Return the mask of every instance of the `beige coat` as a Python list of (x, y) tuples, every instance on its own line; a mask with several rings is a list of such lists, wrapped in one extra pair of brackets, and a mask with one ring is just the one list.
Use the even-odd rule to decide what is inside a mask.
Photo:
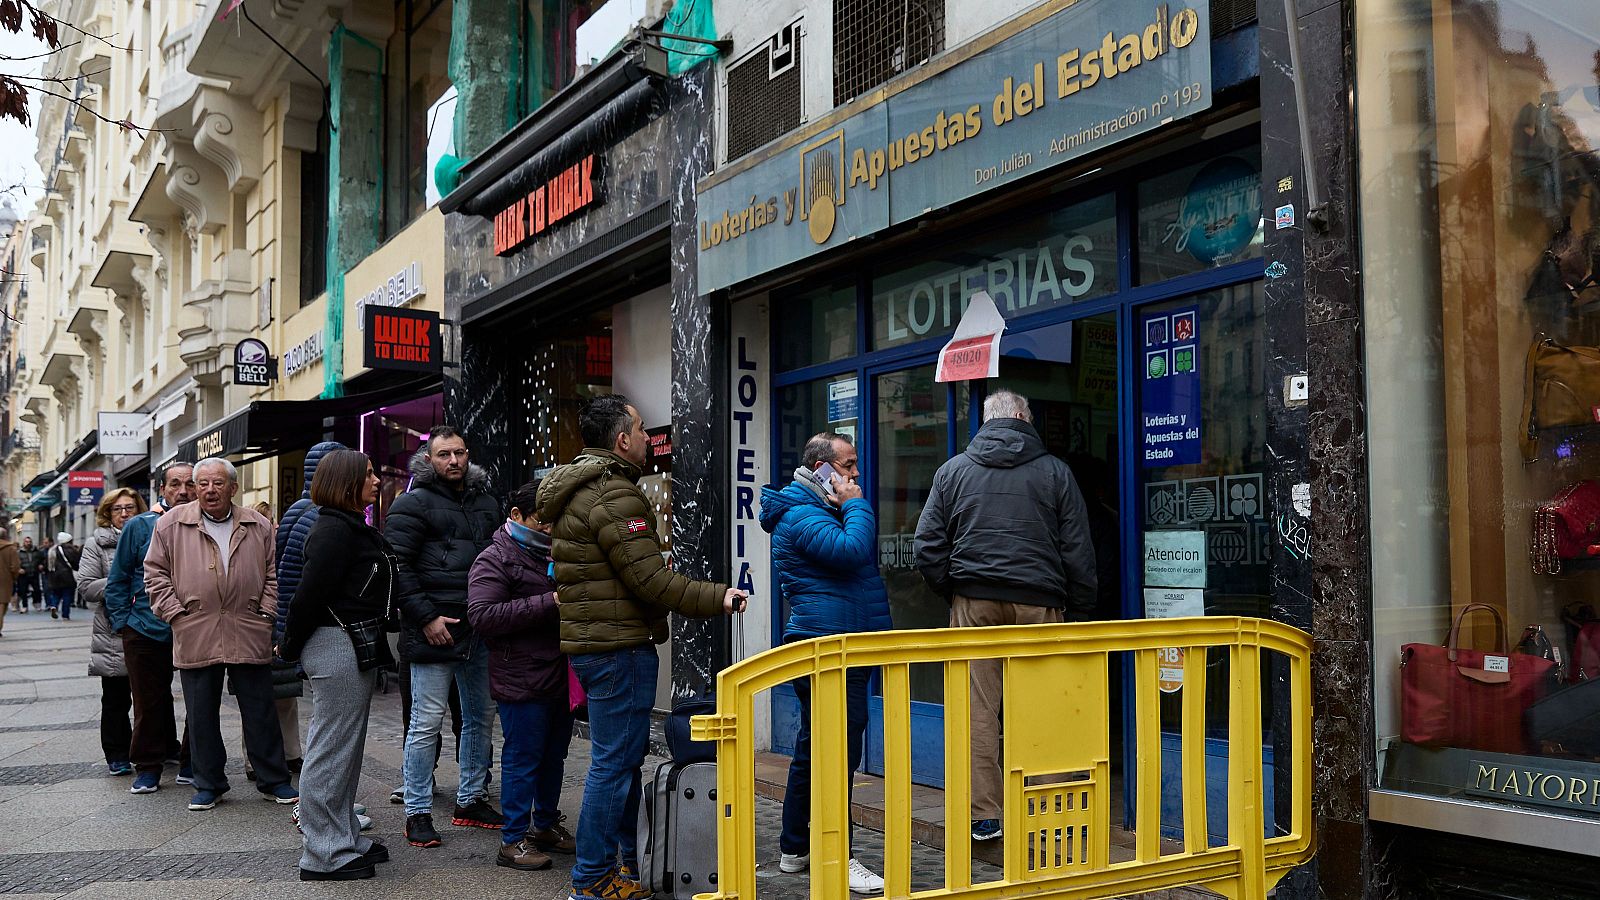
[(235, 506), (229, 565), (224, 576), (220, 567), (220, 549), (201, 525), (198, 501), (181, 505), (161, 516), (155, 528), (145, 560), (145, 582), (153, 612), (172, 626), (174, 666), (183, 670), (221, 664), (268, 664), (271, 660), (272, 631), (278, 602), (274, 558), (274, 534), (269, 522), (257, 512)]

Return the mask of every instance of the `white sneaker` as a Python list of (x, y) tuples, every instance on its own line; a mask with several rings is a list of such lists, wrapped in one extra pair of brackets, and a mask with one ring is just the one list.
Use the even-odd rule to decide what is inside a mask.
[(374, 824), (372, 819), (365, 814), (357, 813), (357, 818), (359, 826), (359, 830), (364, 831), (370, 830)]
[(855, 858), (851, 858), (848, 866), (849, 878), (849, 888), (852, 893), (863, 894), (879, 894), (883, 892), (885, 883), (883, 878), (873, 873)]
[(793, 854), (783, 853), (780, 858), (779, 867), (781, 872), (790, 874), (797, 873), (807, 870), (809, 863), (809, 854)]

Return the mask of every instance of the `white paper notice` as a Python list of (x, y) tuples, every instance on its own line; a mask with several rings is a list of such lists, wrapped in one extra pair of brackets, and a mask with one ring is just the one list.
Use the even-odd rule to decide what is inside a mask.
[(1149, 618), (1164, 618), (1198, 616), (1205, 616), (1204, 603), (1204, 591), (1200, 589), (1166, 588), (1144, 588), (1145, 616)]
[(953, 334), (952, 338), (940, 352), (936, 377), (937, 383), (998, 377), (999, 343), (1005, 328), (1005, 321), (987, 292), (980, 291), (973, 295)]

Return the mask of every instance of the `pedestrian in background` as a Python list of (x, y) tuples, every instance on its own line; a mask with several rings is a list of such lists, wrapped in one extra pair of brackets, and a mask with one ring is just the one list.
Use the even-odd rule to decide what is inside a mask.
[(370, 706), (378, 668), (392, 663), (383, 626), (391, 614), (396, 576), (393, 550), (381, 534), (365, 521), (364, 509), (376, 501), (380, 482), (365, 454), (340, 447), (319, 455), (308, 498), (319, 508), (316, 521), (302, 542), (297, 588), (289, 601), (284, 635), (274, 655), (301, 664), (311, 682), (313, 709), (300, 785), (299, 822), (304, 838), (299, 877), (304, 881), (364, 879), (375, 875), (375, 864), (389, 861), (388, 849), (381, 843), (362, 837), (359, 816), (354, 807), (368, 725)]
[(176, 755), (180, 765), (177, 784), (192, 784), (188, 727), (187, 722), (181, 744), (177, 735), (171, 689), (174, 669), (172, 628), (152, 610), (145, 582), (145, 559), (157, 520), (169, 511), (192, 501), (195, 489), (192, 462), (170, 462), (160, 473), (160, 502), (149, 511), (128, 520), (121, 532), (106, 584), (105, 607), (114, 633), (121, 636), (133, 707), (133, 731), (129, 755), (137, 773), (129, 793), (144, 794), (157, 792), (164, 760)]
[(580, 414), (580, 431), (586, 445), (572, 463), (559, 467), (542, 481), (538, 493), (537, 518), (552, 525), (552, 558), (560, 597), (561, 643), (588, 697), (592, 755), (580, 811), (571, 900), (643, 900), (650, 895), (638, 882), (637, 825), (641, 790), (641, 769), (648, 746), (650, 721), (660, 660), (654, 645), (667, 641), (669, 612), (702, 618), (743, 611), (747, 594), (724, 584), (694, 581), (670, 569), (663, 556), (653, 507), (637, 484), (649, 452), (649, 440), (637, 409), (619, 394), (590, 399)]
[[(892, 626), (886, 588), (879, 571), (876, 518), (859, 485), (858, 453), (847, 437), (825, 431), (808, 439), (790, 484), (763, 488), (759, 522), (772, 537), (772, 557), (781, 593), (791, 610), (782, 635), (785, 643), (829, 635), (887, 630)], [(790, 874), (809, 868), (811, 797), (810, 782), (811, 679), (805, 676), (792, 682), (800, 705), (799, 725), (782, 810), (779, 869)], [(846, 708), (849, 785), (853, 790), (853, 773), (860, 767), (868, 719), (868, 691), (872, 668), (852, 667), (846, 675)], [(881, 893), (884, 880), (852, 856), (848, 865), (850, 891), (858, 893)]]
[(566, 657), (560, 650), (560, 619), (553, 580), (549, 576), (550, 528), (535, 515), (538, 479), (511, 492), (509, 517), (471, 567), (468, 591), (468, 619), (489, 650), (490, 693), (498, 703), (504, 742), (501, 753), (501, 798), (505, 819), (496, 865), (523, 870), (540, 870), (553, 865), (548, 852), (571, 854), (575, 848), (574, 838), (560, 823), (559, 803), (565, 762), (572, 732)]
[(431, 428), (428, 441), (410, 460), (413, 488), (392, 501), (382, 530), (397, 554), (399, 576), (396, 600), (402, 611), (402, 658), (409, 660), (412, 702), (403, 768), (407, 840), (415, 847), (436, 847), (442, 843), (431, 819), (435, 765), (452, 682), (460, 692), (464, 728), (458, 746), (459, 779), (452, 825), (501, 829), (505, 817), (489, 803), (487, 791), (494, 709), (489, 688), (487, 650), (467, 620), (467, 584), (472, 563), (487, 546), (502, 520), (498, 502), (487, 492), (488, 474), (470, 461), (466, 442), (451, 426), (443, 425)]
[[(916, 530), (914, 552), (917, 567), (931, 588), (952, 601), (951, 627), (1040, 624), (1087, 619), (1095, 608), (1097, 592), (1096, 561), (1084, 499), (1068, 465), (1050, 454), (1034, 428), (1026, 397), (1002, 388), (987, 396), (983, 405), (983, 424), (964, 452), (943, 464), (936, 474)], [(999, 725), (1004, 689), (1000, 660), (982, 659), (970, 663), (972, 838), (981, 841), (1000, 838), (1003, 782), (999, 766)]]
[(10, 535), (8, 527), (0, 526), (0, 636), (3, 636), (3, 629), (6, 610), (9, 606), (15, 585), (22, 573), (22, 569), (17, 546), (9, 539)]
[(45, 550), (36, 547), (32, 536), (24, 536), (19, 551), (19, 562), (22, 568), (22, 574), (17, 578), (16, 593), (20, 612), (25, 614), (44, 603), (42, 579), (46, 558)]
[(105, 604), (106, 586), (119, 539), (126, 522), (147, 510), (143, 498), (131, 488), (119, 488), (106, 494), (96, 508), (96, 527), (85, 547), (76, 574), (79, 595), (93, 608), (93, 628), (90, 647), (89, 675), (101, 678), (100, 736), (104, 755), (110, 774), (116, 776), (134, 773), (131, 761), (132, 726), (130, 719), (132, 700), (122, 641), (114, 632)]
[(71, 533), (64, 531), (57, 534), (56, 542), (47, 552), (46, 567), (47, 601), (52, 617), (70, 620), (76, 589), (76, 572), (82, 553)]
[(235, 688), (250, 761), (257, 775), (257, 791), (283, 805), (299, 800), (290, 782), (272, 696), (270, 667), (272, 627), (276, 617), (277, 594), (272, 529), (260, 515), (232, 503), (239, 488), (234, 464), (219, 458), (207, 458), (194, 467), (197, 500), (162, 517), (156, 525), (144, 563), (152, 610), (173, 628), (173, 665), (179, 670), (190, 730), (195, 791), (188, 804), (189, 810), (212, 810), (230, 787), (225, 773), (226, 749), (220, 731), (220, 707), (225, 675)]

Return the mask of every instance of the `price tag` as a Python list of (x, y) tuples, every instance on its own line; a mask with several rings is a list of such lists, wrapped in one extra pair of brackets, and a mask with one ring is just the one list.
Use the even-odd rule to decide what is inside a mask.
[(1505, 673), (1509, 673), (1509, 658), (1506, 656), (1484, 656), (1484, 670), (1488, 672)]

